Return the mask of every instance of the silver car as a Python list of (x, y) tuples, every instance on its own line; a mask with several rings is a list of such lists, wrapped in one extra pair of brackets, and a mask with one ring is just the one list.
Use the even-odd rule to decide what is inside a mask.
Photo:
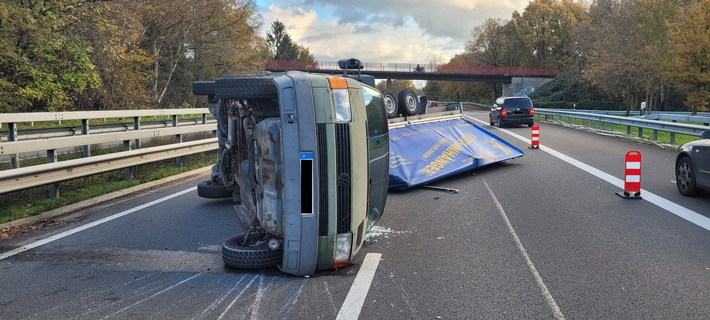
[(678, 191), (685, 196), (697, 196), (702, 194), (704, 190), (710, 190), (710, 130), (706, 130), (701, 135), (701, 139), (686, 143), (679, 147), (675, 165), (676, 183)]

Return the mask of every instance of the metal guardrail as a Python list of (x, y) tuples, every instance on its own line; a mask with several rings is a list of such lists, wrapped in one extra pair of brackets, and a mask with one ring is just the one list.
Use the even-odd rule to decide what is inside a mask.
[(218, 148), (217, 138), (206, 139), (188, 142), (121, 152), (84, 158), (8, 170), (0, 171), (0, 193), (10, 192), (55, 183), (86, 176), (158, 161), (214, 150)]
[[(127, 180), (131, 175), (131, 167), (141, 164), (175, 158), (177, 165), (182, 164), (179, 157), (218, 149), (217, 138), (204, 139), (188, 142), (182, 142), (184, 134), (209, 132), (213, 138), (216, 126), (214, 122), (207, 123), (207, 116), (210, 111), (206, 108), (186, 109), (134, 110), (44, 113), (20, 113), (0, 114), (0, 124), (7, 124), (9, 140), (0, 142), (0, 155), (12, 155), (12, 169), (0, 171), (0, 193), (15, 191), (45, 185), (50, 185), (50, 197), (57, 197), (57, 183), (76, 178), (125, 168)], [(63, 120), (82, 120), (81, 135), (20, 140), (22, 132), (18, 132), (18, 123), (39, 122), (53, 122)], [(89, 128), (90, 119), (106, 119), (108, 118), (134, 118), (134, 125), (131, 131), (92, 133)], [(23, 168), (19, 167), (18, 155), (31, 152), (47, 152), (47, 163)], [(123, 142), (124, 151), (97, 156), (90, 156), (89, 145)], [(142, 129), (140, 118), (149, 116), (172, 116), (172, 125), (159, 128)], [(84, 147), (84, 158), (57, 162), (57, 149), (79, 147)], [(150, 139), (164, 136), (175, 137), (175, 143), (157, 147), (141, 148), (141, 139)], [(180, 126), (179, 115), (202, 114), (202, 123)], [(131, 150), (131, 141), (134, 141), (135, 150)]]
[(710, 127), (706, 126), (645, 119), (633, 117), (627, 117), (563, 110), (536, 108), (535, 111), (536, 115), (543, 115), (547, 121), (549, 117), (567, 118), (569, 122), (573, 119), (579, 119), (585, 121), (596, 122), (596, 127), (599, 129), (607, 124), (611, 124), (613, 129), (613, 125), (622, 125), (627, 127), (627, 134), (631, 135), (631, 128), (638, 128), (638, 136), (643, 137), (643, 130), (653, 130), (653, 140), (658, 140), (658, 131), (670, 132), (670, 143), (675, 145), (675, 134), (681, 134), (699, 137), (704, 130), (710, 130)]

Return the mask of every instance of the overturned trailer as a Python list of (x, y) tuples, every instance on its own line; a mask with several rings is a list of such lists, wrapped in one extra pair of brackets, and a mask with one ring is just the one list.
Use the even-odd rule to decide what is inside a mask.
[[(485, 144), (491, 139), (503, 142), (493, 136), (481, 137), (465, 128), (475, 126), (463, 118), (460, 107), (433, 114), (421, 114), (422, 101), (410, 91), (399, 94), (399, 109), (392, 97), (374, 88), (374, 79), (360, 74), (346, 74), (349, 69), (360, 69), (359, 60), (343, 60), (344, 75), (313, 74), (293, 71), (283, 73), (244, 77), (226, 77), (193, 83), (193, 94), (207, 96), (210, 110), (217, 120), (220, 156), (213, 170), (211, 180), (198, 184), (198, 195), (208, 198), (232, 197), (235, 210), (246, 231), (229, 239), (223, 244), (222, 253), (225, 264), (234, 268), (257, 269), (277, 266), (284, 272), (295, 275), (310, 275), (317, 271), (343, 267), (360, 251), (367, 232), (381, 216), (384, 210), (388, 188), (405, 188), (445, 177), (481, 164), (475, 149), (466, 149), (465, 144)], [(421, 145), (432, 134), (436, 142), (427, 148), (425, 160), (440, 151), (443, 155), (423, 169), (408, 165), (422, 161), (404, 149), (418, 150), (412, 144)], [(504, 157), (489, 157), (499, 161), (523, 155), (518, 149)], [(392, 108), (403, 111), (408, 117), (395, 120)], [(443, 165), (441, 157), (449, 159), (449, 164), (461, 162), (465, 167)], [(410, 168), (407, 174), (397, 173), (403, 168)], [(417, 171), (430, 178), (421, 180)], [(428, 124), (436, 127), (419, 127)]]

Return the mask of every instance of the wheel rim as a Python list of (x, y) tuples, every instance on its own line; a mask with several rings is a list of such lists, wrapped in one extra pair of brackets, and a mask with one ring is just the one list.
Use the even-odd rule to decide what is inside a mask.
[(396, 111), (396, 106), (394, 100), (391, 96), (387, 95), (385, 96), (384, 97), (384, 101), (386, 112), (389, 114), (394, 114)]
[(683, 162), (679, 164), (678, 168), (677, 177), (676, 177), (679, 187), (683, 190), (689, 190), (691, 186), (692, 182), (692, 172), (690, 167), (688, 163)]
[(417, 107), (416, 100), (412, 95), (407, 95), (406, 100), (406, 107), (408, 110), (413, 112), (416, 111)]

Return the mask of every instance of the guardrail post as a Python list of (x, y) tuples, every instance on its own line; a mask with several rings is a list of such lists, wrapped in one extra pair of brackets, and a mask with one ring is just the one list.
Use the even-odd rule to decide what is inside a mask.
[[(89, 133), (89, 120), (87, 119), (82, 119), (82, 131), (81, 129), (82, 135), (88, 135)], [(90, 145), (84, 145), (83, 148), (84, 157), (90, 157), (91, 155), (90, 149)]]
[[(17, 124), (15, 123), (8, 123), (8, 142), (14, 141), (18, 141)], [(19, 154), (15, 154), (11, 156), (11, 166), (14, 170), (15, 169), (20, 167), (19, 160)]]
[[(49, 185), (48, 190), (48, 195), (50, 199), (53, 199), (59, 197), (59, 183), (53, 183)], [(47, 162), (50, 163), (55, 163), (58, 161), (56, 151), (56, 149), (50, 149), (52, 150), (47, 150)]]
[(632, 129), (630, 125), (626, 125), (627, 127), (627, 135), (631, 135), (631, 133)]
[(207, 114), (203, 113), (202, 116), (202, 124), (206, 124), (207, 122)]
[[(133, 167), (128, 167), (124, 168), (124, 180), (126, 180), (127, 181), (132, 179), (132, 177)], [(123, 143), (123, 150), (126, 151), (130, 151), (131, 149), (131, 145), (130, 140), (124, 140)]]
[[(183, 167), (182, 158), (183, 157), (176, 157), (175, 159), (175, 163), (176, 167), (180, 168)], [(172, 118), (172, 123), (173, 127), (178, 127), (179, 123), (177, 115), (173, 115)], [(182, 143), (183, 141), (183, 135), (181, 134), (176, 134), (175, 137), (175, 143)]]
[(643, 129), (642, 127), (638, 127), (638, 136), (639, 138), (643, 138)]
[[(140, 116), (136, 116), (135, 118), (134, 116), (134, 130), (140, 130)], [(139, 139), (135, 139), (135, 143), (136, 149), (140, 149), (141, 147), (141, 140)]]
[(655, 141), (659, 140), (658, 139), (658, 130), (655, 130), (654, 128), (653, 133), (653, 138), (651, 138)]

